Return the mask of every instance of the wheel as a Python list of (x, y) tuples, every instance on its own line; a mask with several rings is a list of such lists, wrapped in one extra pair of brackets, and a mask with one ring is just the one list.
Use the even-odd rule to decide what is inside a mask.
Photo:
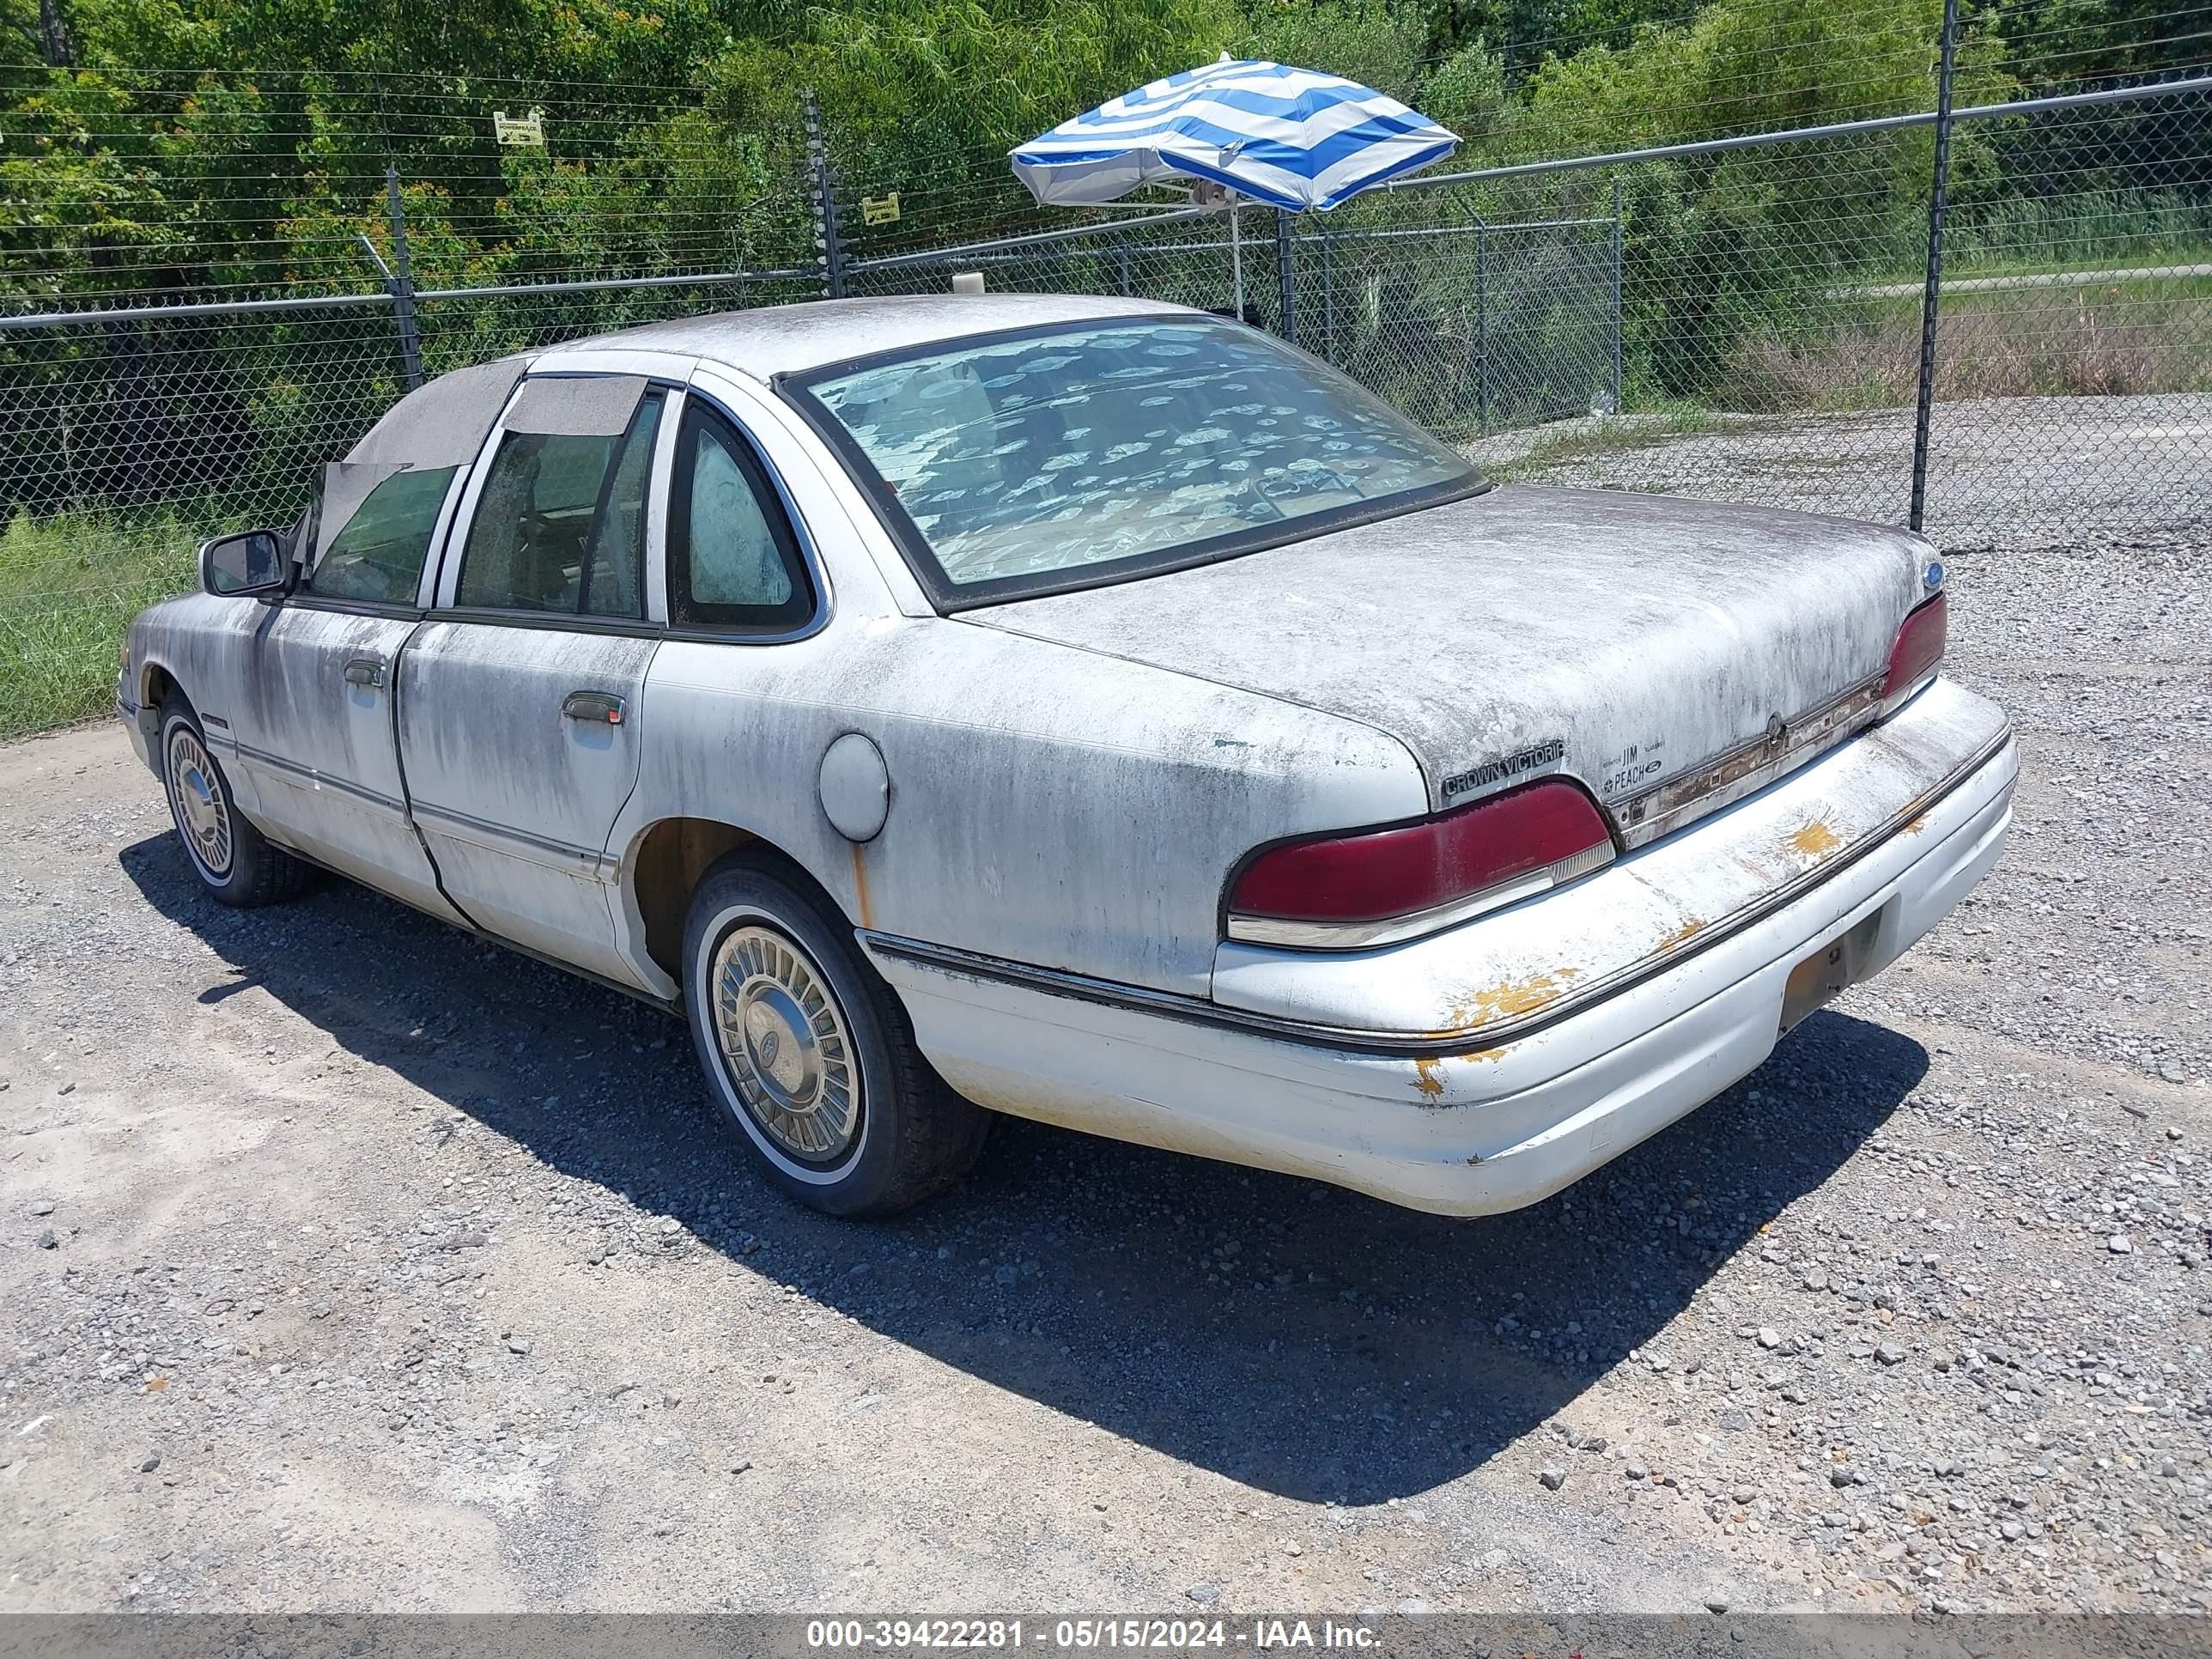
[(755, 854), (738, 852), (714, 865), (700, 883), (689, 913), (684, 945), (686, 1008), (697, 1053), (720, 1112), (775, 1184), (797, 1200), (830, 1215), (879, 1217), (908, 1207), (955, 1182), (974, 1164), (988, 1127), (988, 1113), (951, 1091), (917, 1050), (904, 1009), (852, 939), (850, 924), (800, 878)]
[(296, 896), (312, 880), (313, 868), (274, 846), (237, 811), (226, 778), (207, 748), (204, 732), (187, 700), (173, 692), (161, 708), (159, 740), (164, 786), (175, 827), (193, 871), (208, 893), (220, 902), (242, 908), (278, 902)]

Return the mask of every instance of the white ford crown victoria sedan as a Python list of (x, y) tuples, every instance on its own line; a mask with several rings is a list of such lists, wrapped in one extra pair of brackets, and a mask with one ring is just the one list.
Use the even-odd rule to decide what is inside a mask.
[(2017, 757), (2001, 711), (1943, 678), (1944, 574), (1925, 542), (1893, 529), (1745, 507), (1487, 483), (1469, 464), (1328, 368), (1248, 327), (1159, 304), (1063, 296), (950, 296), (793, 306), (653, 325), (456, 372), (408, 396), (325, 474), (299, 523), (209, 543), (201, 593), (153, 606), (129, 630), (118, 707), (167, 795), (198, 879), (226, 903), (283, 899), (319, 866), (687, 1016), (714, 1098), (775, 1182), (841, 1215), (894, 1211), (957, 1179), (996, 1111), (1338, 1183), (1431, 1212), (1470, 1216), (1528, 1204), (1578, 1178), (1753, 1070), (1795, 1020), (1897, 957), (1991, 868), (2007, 831)]

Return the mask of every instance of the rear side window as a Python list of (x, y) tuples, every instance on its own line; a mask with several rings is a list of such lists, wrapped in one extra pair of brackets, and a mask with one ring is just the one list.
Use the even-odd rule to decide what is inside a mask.
[(398, 471), (375, 485), (319, 552), (301, 582), (303, 591), (320, 598), (410, 606), (416, 604), (418, 584), (433, 532), (456, 466)]
[(679, 438), (669, 519), (667, 554), (668, 602), (672, 623), (749, 631), (784, 631), (805, 623), (815, 609), (813, 589), (781, 502), (753, 447), (730, 423), (693, 402)]
[(642, 576), (647, 487), (664, 398), (657, 389), (640, 397), (625, 428), (613, 434), (510, 430), (504, 434), (477, 505), (463, 553), (456, 602), (462, 606), (635, 619), (642, 616)]

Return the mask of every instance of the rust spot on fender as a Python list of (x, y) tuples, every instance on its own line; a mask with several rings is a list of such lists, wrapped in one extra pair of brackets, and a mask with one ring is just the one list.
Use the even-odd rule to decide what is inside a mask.
[(1842, 840), (1825, 820), (1815, 819), (1807, 823), (1790, 837), (1790, 848), (1802, 856), (1818, 858), (1834, 851), (1842, 845)]
[(1908, 836), (1917, 836), (1923, 833), (1927, 826), (1927, 815), (1923, 812), (1905, 825), (1902, 833)]
[(1691, 917), (1658, 940), (1654, 948), (1656, 952), (1671, 952), (1686, 943), (1706, 926), (1705, 920), (1698, 917)]
[(859, 921), (861, 928), (872, 930), (872, 907), (868, 882), (865, 868), (864, 847), (859, 843), (852, 843), (851, 851)]
[(1471, 1061), (1495, 1063), (1501, 1060), (1508, 1051), (1508, 1046), (1500, 1046), (1474, 1051), (1462, 1057)]
[(1440, 1060), (1437, 1055), (1418, 1056), (1413, 1062), (1416, 1076), (1414, 1086), (1424, 1097), (1432, 1101), (1443, 1095), (1445, 1085), (1440, 1073)]
[(1580, 968), (1565, 967), (1552, 971), (1507, 981), (1468, 994), (1443, 1010), (1444, 1029), (1462, 1030), (1538, 1012), (1565, 994), (1570, 981), (1582, 974)]

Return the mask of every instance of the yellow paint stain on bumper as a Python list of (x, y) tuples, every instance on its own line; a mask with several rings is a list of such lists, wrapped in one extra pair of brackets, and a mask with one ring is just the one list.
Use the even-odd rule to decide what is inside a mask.
[(1522, 1018), (1539, 1012), (1566, 994), (1570, 981), (1580, 975), (1582, 969), (1565, 966), (1552, 971), (1502, 981), (1464, 994), (1443, 1008), (1441, 1029), (1446, 1032), (1470, 1030), (1503, 1020)]
[(1790, 837), (1789, 847), (1802, 857), (1821, 858), (1843, 846), (1843, 839), (1825, 820), (1814, 819), (1803, 825)]

